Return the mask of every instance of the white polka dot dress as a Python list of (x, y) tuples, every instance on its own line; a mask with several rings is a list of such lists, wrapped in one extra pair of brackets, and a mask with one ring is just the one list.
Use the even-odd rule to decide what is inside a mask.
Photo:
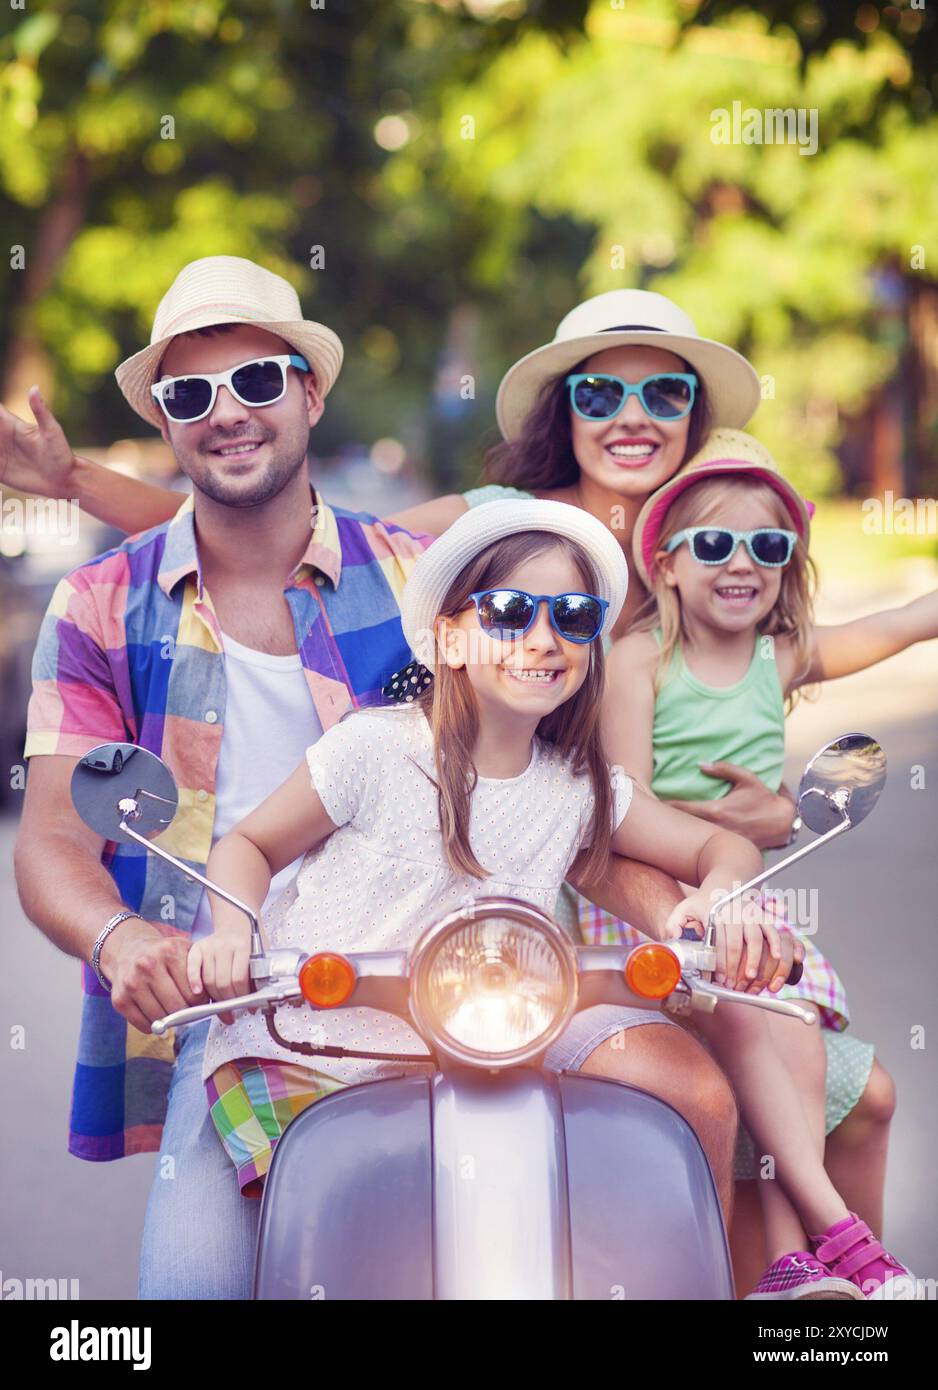
[[(501, 895), (521, 898), (551, 913), (560, 888), (589, 828), (593, 801), (588, 775), (574, 775), (555, 747), (535, 738), (529, 765), (520, 775), (507, 779), (479, 778), (472, 800), (469, 835), (477, 859), (490, 875), (484, 880), (454, 873), (445, 859), (439, 828), (431, 731), (421, 708), (408, 705), (353, 713), (325, 733), (306, 753), (311, 778), (329, 816), (340, 828), (305, 857), (293, 887), (275, 903), (264, 923), (270, 945), (345, 952), (409, 949), (426, 926), (472, 898)], [(281, 1006), (276, 1025), (285, 1036), (369, 1051), (425, 1052), (425, 1044), (402, 1019), (365, 1008), (330, 1012)], [(205, 1078), (227, 1061), (251, 1055), (296, 1062), (302, 1058), (272, 1041), (262, 1015), (250, 1013), (227, 1026), (212, 1020), (202, 1069)], [(308, 1064), (348, 1084), (400, 1072), (405, 1064), (311, 1056)], [(611, 769), (615, 828), (626, 816), (633, 784), (620, 768)]]

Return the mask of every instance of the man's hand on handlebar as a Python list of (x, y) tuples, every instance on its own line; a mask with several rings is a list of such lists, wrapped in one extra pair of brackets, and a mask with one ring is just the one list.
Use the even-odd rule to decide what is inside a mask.
[(150, 1025), (155, 1019), (202, 1001), (205, 997), (194, 994), (187, 978), (186, 963), (190, 940), (189, 935), (165, 924), (131, 918), (117, 927), (104, 942), (101, 954), (101, 970), (111, 984), (111, 1000), (115, 1008), (132, 1026), (145, 1033), (150, 1033)]
[[(775, 900), (752, 891), (722, 909), (715, 919), (714, 946), (717, 958), (712, 982), (733, 990), (757, 994), (768, 988), (774, 994), (786, 982), (794, 962), (803, 960), (804, 946), (800, 939), (789, 931), (779, 931), (777, 924), (779, 909)], [(662, 931), (662, 941), (678, 937), (684, 929), (694, 930), (700, 939), (704, 936), (709, 907), (706, 895), (692, 894), (675, 907)]]
[(779, 957), (775, 958), (771, 955), (767, 942), (764, 946), (755, 979), (748, 983), (744, 982), (743, 992), (758, 994), (765, 989), (776, 994), (786, 982), (794, 964), (803, 961), (805, 952), (804, 943), (797, 935), (789, 930), (779, 930)]

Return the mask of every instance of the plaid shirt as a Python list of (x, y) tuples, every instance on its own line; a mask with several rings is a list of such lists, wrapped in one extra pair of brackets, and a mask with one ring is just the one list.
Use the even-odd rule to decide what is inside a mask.
[[(189, 496), (172, 520), (137, 536), (70, 573), (58, 583), (42, 626), (33, 663), (33, 694), (29, 705), (26, 757), (55, 754), (81, 757), (100, 742), (131, 741), (159, 755), (172, 770), (180, 790), (179, 812), (160, 844), (203, 872), (213, 842), (215, 779), (226, 709), (225, 661), (217, 618), (203, 583), (196, 545), (193, 500)], [(330, 508), (321, 499), (309, 546), (285, 590), (311, 698), (324, 730), (352, 707), (381, 703), (381, 685), (411, 657), (399, 619), (399, 595), (417, 558), (432, 540), (365, 514)], [(158, 1037), (136, 1031), (115, 1009), (88, 965), (82, 964), (83, 1007), (70, 1119), (69, 1152), (87, 1160), (106, 1160), (159, 1149), (175, 1053), (173, 1033)], [(202, 889), (159, 858), (132, 844), (107, 842), (102, 857), (126, 905), (146, 918), (190, 931)]]

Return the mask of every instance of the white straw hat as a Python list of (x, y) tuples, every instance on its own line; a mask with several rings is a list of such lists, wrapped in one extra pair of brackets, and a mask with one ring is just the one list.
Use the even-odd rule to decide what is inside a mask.
[(517, 439), (544, 383), (567, 372), (584, 359), (605, 349), (626, 345), (657, 347), (686, 359), (702, 381), (711, 409), (711, 426), (743, 427), (755, 412), (760, 400), (759, 380), (752, 366), (744, 357), (724, 344), (700, 337), (691, 318), (663, 295), (642, 290), (615, 290), (591, 298), (578, 305), (559, 323), (553, 342), (533, 350), (513, 365), (501, 381), (496, 400), (496, 418), (506, 440)]
[(615, 624), (625, 600), (628, 584), (628, 566), (622, 549), (608, 527), (581, 508), (554, 501), (513, 499), (481, 504), (461, 516), (419, 557), (404, 587), (401, 602), (401, 617), (404, 634), (416, 658), (432, 672), (435, 666), (436, 646), (433, 627), (448, 589), (460, 572), (494, 541), (523, 532), (544, 532), (559, 535), (579, 545), (588, 555), (597, 572), (598, 596), (608, 602), (602, 631), (607, 631)]
[(172, 339), (182, 333), (221, 323), (243, 323), (261, 327), (277, 335), (308, 360), (314, 372), (319, 393), (324, 398), (337, 378), (343, 359), (343, 347), (336, 333), (322, 324), (304, 319), (297, 292), (284, 278), (244, 258), (224, 255), (200, 258), (185, 265), (159, 303), (155, 313), (149, 346), (120, 363), (115, 373), (119, 387), (133, 410), (158, 429), (164, 416), (150, 392), (160, 360)]

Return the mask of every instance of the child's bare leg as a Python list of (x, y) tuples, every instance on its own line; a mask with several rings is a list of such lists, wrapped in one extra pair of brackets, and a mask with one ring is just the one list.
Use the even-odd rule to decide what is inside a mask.
[[(794, 1208), (775, 1181), (757, 1176), (755, 1180), (737, 1183), (731, 1244), (737, 1288), (742, 1297), (754, 1287), (766, 1267), (783, 1254), (807, 1248), (804, 1228)], [(818, 1152), (823, 1154), (825, 1114), (826, 1050), (818, 1029), (768, 1014), (769, 1027), (779, 1046), (782, 1061), (793, 1075)]]
[(825, 1166), (832, 1181), (841, 1193), (849, 1209), (856, 1212), (870, 1227), (877, 1238), (882, 1238), (884, 1193), (889, 1130), (896, 1103), (895, 1082), (878, 1060), (874, 1062), (865, 1090), (854, 1108), (828, 1137), (825, 1150)]
[[(697, 1021), (734, 1086), (740, 1108), (759, 1155), (771, 1155), (777, 1182), (797, 1205), (801, 1238), (794, 1246), (788, 1242), (779, 1250), (774, 1249), (777, 1240), (787, 1241), (794, 1232), (790, 1213), (783, 1207), (777, 1192), (768, 1198), (770, 1227), (767, 1240), (770, 1261), (791, 1248), (804, 1248), (804, 1227), (818, 1234), (848, 1214), (846, 1206), (824, 1170), (815, 1117), (813, 1124), (804, 1108), (797, 1083), (770, 1027), (771, 1022), (791, 1023), (804, 1029), (804, 1025), (787, 1020), (770, 1020), (768, 1013), (741, 1005), (721, 1004), (714, 1015), (703, 1015)], [(823, 1111), (819, 1131), (823, 1142)]]

